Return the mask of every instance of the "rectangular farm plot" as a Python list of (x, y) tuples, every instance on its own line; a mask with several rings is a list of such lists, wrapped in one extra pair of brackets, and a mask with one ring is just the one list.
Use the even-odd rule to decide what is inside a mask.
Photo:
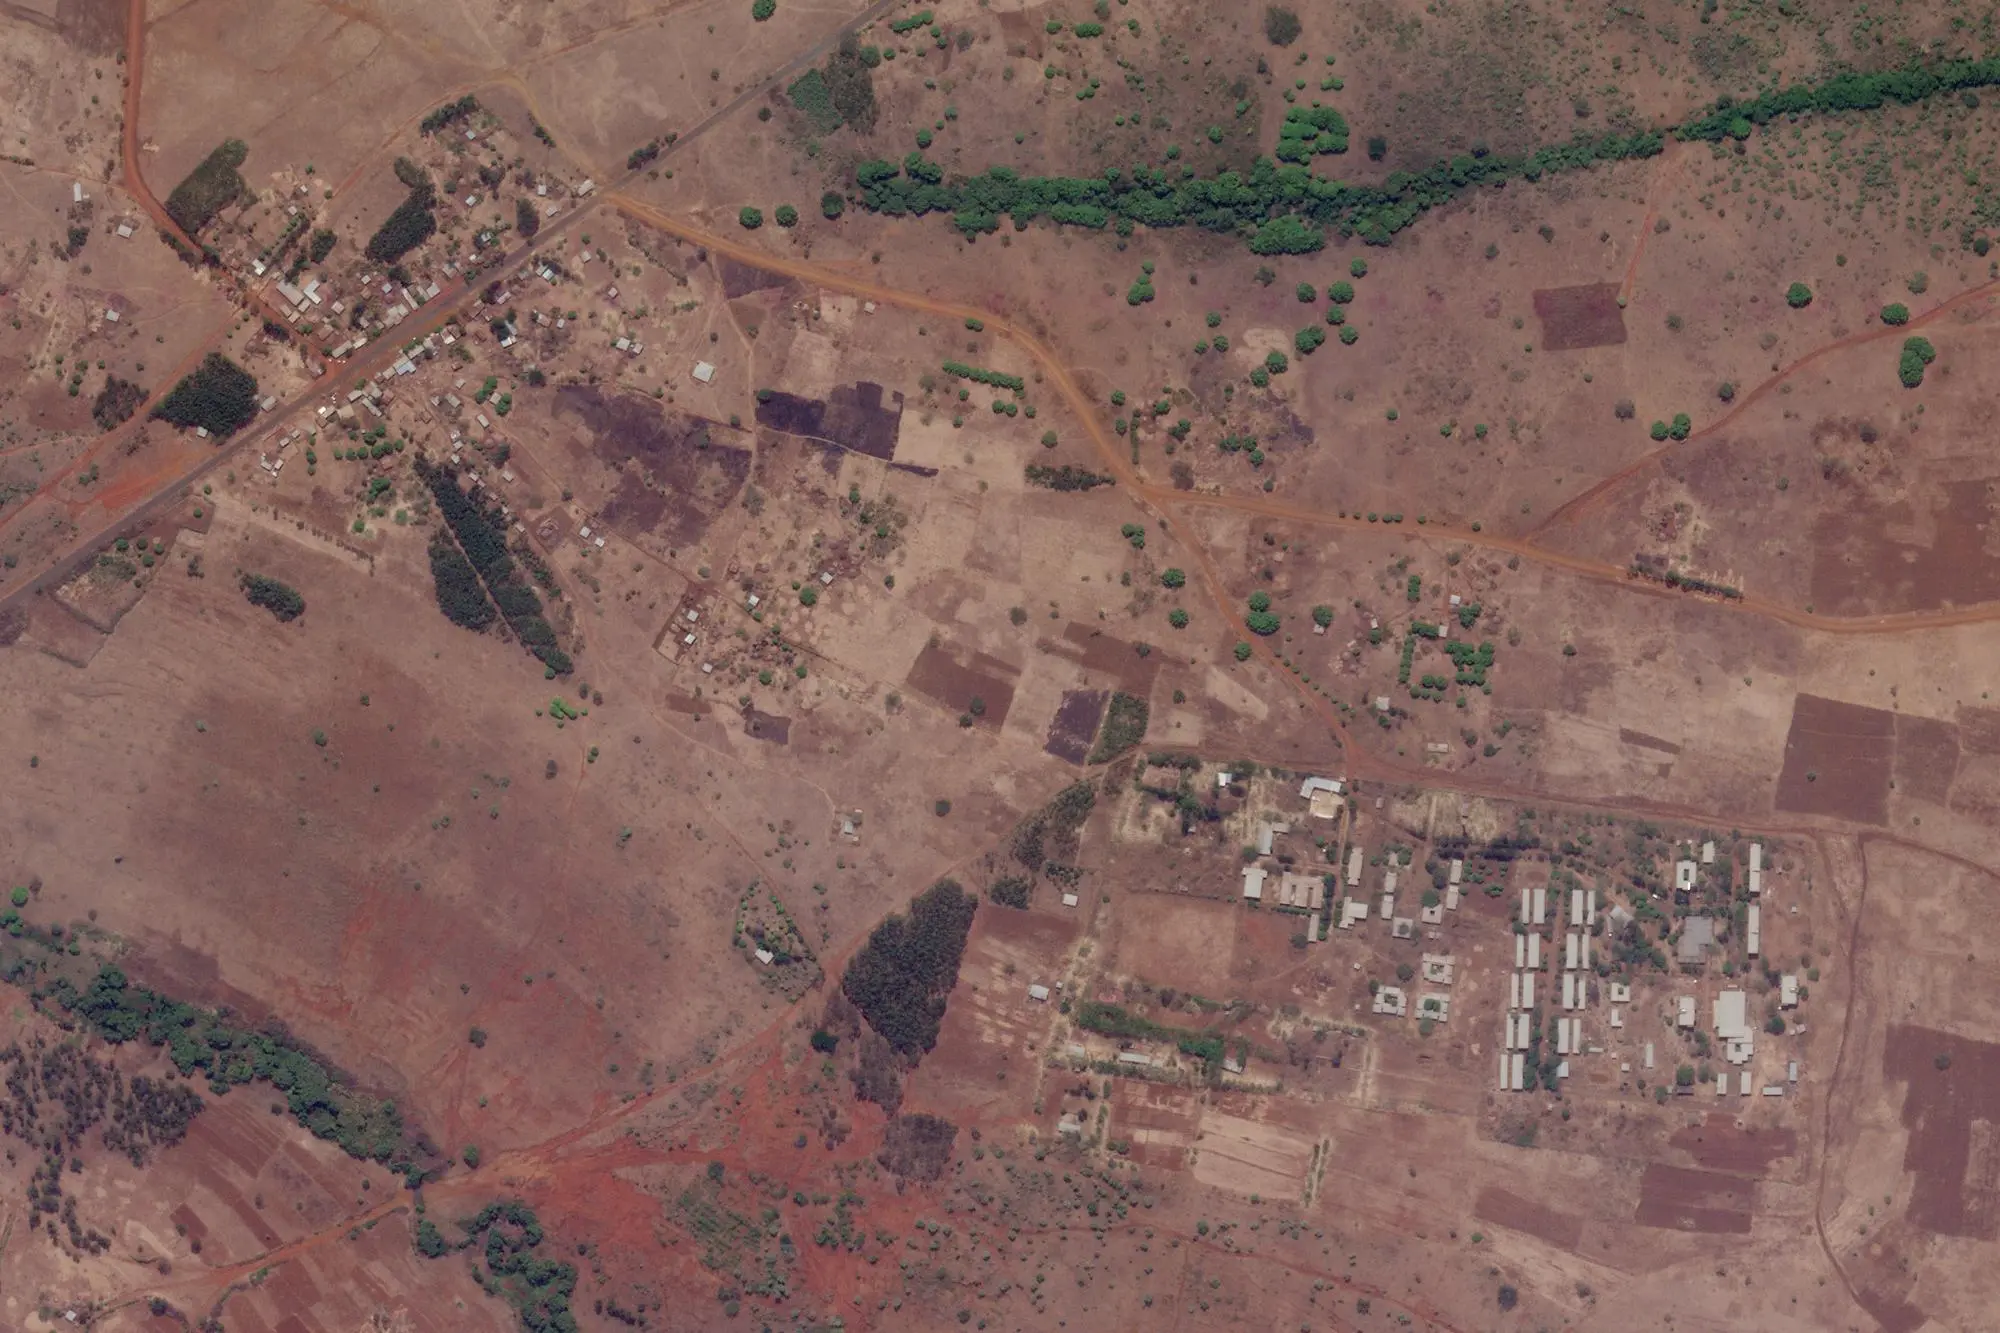
[(1108, 691), (1070, 690), (1064, 692), (1059, 706), (1050, 722), (1044, 746), (1046, 752), (1080, 767), (1086, 760), (1109, 698)]
[(1583, 1218), (1496, 1187), (1488, 1187), (1481, 1190), (1475, 1200), (1474, 1215), (1478, 1220), (1532, 1236), (1560, 1249), (1574, 1251), (1582, 1240)]
[(1542, 325), (1542, 346), (1548, 351), (1575, 350), (1625, 343), (1627, 335), (1618, 298), (1618, 286), (1611, 283), (1596, 283), (1534, 291), (1532, 298), (1535, 312)]
[(932, 638), (918, 656), (907, 677), (907, 684), (950, 710), (974, 715), (981, 723), (998, 728), (1004, 724), (1014, 696), (1019, 669), (1001, 660), (975, 650), (953, 649)]
[(1780, 811), (1827, 815), (1880, 825), (1887, 823), (1887, 805), (1895, 743), (1895, 715), (1889, 712), (1802, 693), (1796, 697), (1775, 804)]
[(1742, 1177), (1651, 1162), (1642, 1175), (1640, 1200), (1635, 1219), (1640, 1225), (1708, 1234), (1748, 1234), (1751, 1228), (1755, 1204), (1755, 1181)]
[(1268, 1200), (1301, 1198), (1304, 1193), (1315, 1144), (1308, 1136), (1272, 1123), (1235, 1116), (1208, 1107), (1201, 1116), (1200, 1136), (1195, 1146), (1193, 1173), (1199, 1182), (1247, 1197), (1253, 1195)]
[(1115, 1094), (1109, 1136), (1129, 1144), (1128, 1158), (1144, 1167), (1178, 1170), (1185, 1167), (1188, 1150), (1194, 1143), (1203, 1119), (1199, 1093), (1186, 1088), (1129, 1080), (1120, 1080)]
[(1909, 1134), (1903, 1164), (1916, 1180), (1906, 1216), (1911, 1223), (1935, 1234), (1990, 1240), (2000, 1237), (2000, 1046), (1913, 1026), (1891, 1026), (1883, 1055), (1886, 1076), (1907, 1085), (1901, 1119)]

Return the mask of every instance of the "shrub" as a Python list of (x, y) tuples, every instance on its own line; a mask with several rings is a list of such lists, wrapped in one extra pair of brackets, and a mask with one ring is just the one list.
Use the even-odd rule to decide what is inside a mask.
[(1267, 7), (1264, 17), (1264, 30), (1268, 40), (1273, 44), (1281, 47), (1288, 46), (1298, 38), (1302, 30), (1300, 21), (1295, 12), (1288, 8), (1274, 5)]
[(829, 220), (838, 219), (844, 211), (844, 199), (838, 192), (828, 191), (822, 194), (820, 204), (823, 216)]
[(1171, 567), (1162, 572), (1161, 579), (1163, 586), (1176, 589), (1183, 587), (1186, 583), (1186, 576), (1183, 570), (1177, 567)]
[(1656, 441), (1663, 441), (1667, 439), (1669, 430), (1668, 424), (1661, 420), (1656, 420), (1651, 425), (1649, 429), (1650, 438)]
[(1366, 276), (1369, 270), (1369, 266), (1364, 258), (1357, 256), (1350, 261), (1350, 273), (1353, 278), (1358, 280)]
[(1250, 643), (1240, 640), (1234, 647), (1234, 656), (1239, 662), (1248, 660), (1252, 654), (1253, 650)]
[(1032, 893), (1032, 881), (1024, 876), (1007, 876), (994, 881), (988, 888), (988, 896), (995, 902), (1003, 906), (1018, 909), (1026, 909), (1030, 904)]
[(1309, 355), (1326, 341), (1327, 335), (1323, 327), (1316, 325), (1301, 327), (1295, 334), (1294, 342), (1296, 351), (1301, 355)]
[(203, 427), (219, 440), (231, 434), (249, 421), (257, 411), (257, 380), (218, 352), (209, 352), (196, 370), (183, 378), (153, 412), (152, 416), (182, 428)]
[(1171, 610), (1168, 615), (1169, 624), (1175, 629), (1185, 629), (1190, 621), (1189, 613), (1184, 609), (1178, 607)]
[(1923, 381), (1926, 367), (1936, 358), (1935, 349), (1927, 339), (1919, 336), (1907, 338), (1903, 345), (1899, 362), (1899, 377), (1903, 385), (1908, 388), (1919, 387)]
[(1619, 420), (1633, 420), (1636, 414), (1635, 404), (1630, 399), (1621, 399), (1614, 405), (1614, 416)]
[(1795, 309), (1801, 309), (1809, 306), (1813, 298), (1811, 290), (1805, 283), (1795, 281), (1787, 288), (1786, 299), (1789, 306)]
[(1113, 693), (1099, 738), (1089, 757), (1092, 764), (1108, 762), (1136, 747), (1144, 737), (1149, 724), (1149, 705), (1144, 698), (1120, 691)]
[(1677, 441), (1686, 440), (1691, 432), (1691, 419), (1687, 413), (1679, 413), (1674, 416), (1669, 426), (1669, 437)]
[(305, 602), (301, 594), (287, 584), (261, 575), (246, 572), (240, 575), (240, 583), (250, 604), (268, 609), (280, 622), (288, 622), (297, 618), (305, 610)]
[(1335, 617), (1334, 609), (1330, 606), (1322, 604), (1314, 607), (1311, 614), (1315, 623), (1322, 628), (1330, 627)]
[(1350, 281), (1344, 280), (1339, 280), (1329, 286), (1327, 290), (1328, 299), (1334, 303), (1344, 305), (1353, 301), (1355, 294), (1355, 289)]
[(775, 210), (774, 219), (781, 228), (790, 228), (795, 226), (800, 218), (797, 209), (790, 204), (781, 205)]
[(336, 233), (328, 229), (315, 229), (311, 235), (309, 245), (309, 258), (311, 263), (320, 264), (327, 258), (337, 241)]
[(746, 205), (739, 210), (739, 223), (745, 230), (753, 230), (762, 226), (764, 218), (760, 209)]
[(752, 19), (758, 22), (763, 22), (773, 17), (776, 11), (776, 0), (753, 0), (751, 11)]
[(835, 1053), (838, 1047), (839, 1041), (838, 1037), (822, 1028), (814, 1030), (810, 1037), (810, 1044), (812, 1049), (821, 1054), (830, 1055)]
[(1260, 612), (1267, 611), (1271, 604), (1271, 598), (1267, 592), (1260, 590), (1251, 594), (1247, 600), (1249, 609), (1254, 612)]
[(1890, 303), (1883, 307), (1880, 314), (1881, 320), (1885, 325), (1896, 326), (1906, 325), (1910, 318), (1910, 312), (1907, 306), (1901, 303)]
[(1339, 328), (1338, 336), (1340, 343), (1350, 346), (1357, 342), (1359, 337), (1358, 330), (1352, 325), (1344, 325)]
[(1311, 283), (1302, 282), (1297, 285), (1295, 293), (1299, 302), (1303, 304), (1309, 304), (1317, 300), (1317, 290)]

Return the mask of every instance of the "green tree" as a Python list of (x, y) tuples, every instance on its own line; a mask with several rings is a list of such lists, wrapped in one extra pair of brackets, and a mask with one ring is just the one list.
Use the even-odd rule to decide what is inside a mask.
[(836, 191), (826, 191), (822, 196), (820, 203), (823, 216), (830, 220), (839, 218), (844, 210), (844, 198)]
[(1343, 305), (1353, 301), (1355, 294), (1355, 289), (1350, 281), (1342, 279), (1331, 284), (1327, 290), (1328, 299), (1334, 303)]
[(751, 11), (753, 19), (758, 22), (764, 22), (773, 17), (776, 11), (776, 0), (753, 0)]
[(1185, 628), (1188, 624), (1190, 618), (1187, 611), (1178, 607), (1171, 610), (1168, 615), (1168, 620), (1171, 626), (1177, 629)]
[(1350, 273), (1353, 278), (1358, 279), (1365, 277), (1368, 271), (1368, 264), (1364, 258), (1357, 256), (1350, 262)]
[(1251, 657), (1253, 650), (1251, 644), (1246, 641), (1239, 641), (1233, 650), (1236, 661), (1246, 661)]
[(1338, 332), (1339, 341), (1344, 345), (1352, 345), (1359, 340), (1358, 330), (1352, 325), (1342, 325)]
[(1186, 576), (1183, 570), (1177, 567), (1170, 567), (1161, 574), (1161, 582), (1166, 587), (1176, 589), (1183, 587), (1186, 582)]
[(1295, 293), (1299, 302), (1303, 304), (1310, 304), (1317, 300), (1318, 294), (1316, 289), (1311, 283), (1300, 282), (1295, 289)]
[(1655, 420), (1649, 428), (1649, 437), (1655, 441), (1663, 441), (1667, 439), (1669, 431), (1668, 424), (1662, 420)]
[(1802, 282), (1795, 281), (1787, 288), (1786, 297), (1788, 305), (1795, 309), (1801, 309), (1809, 306), (1813, 298), (1813, 294), (1810, 288)]
[(1210, 311), (1205, 314), (1205, 323), (1210, 328), (1217, 328), (1222, 322), (1222, 315), (1218, 312)]
[(1272, 375), (1285, 373), (1289, 365), (1288, 359), (1283, 353), (1274, 350), (1266, 355), (1265, 365)]
[(1919, 336), (1907, 338), (1903, 345), (1899, 362), (1899, 377), (1904, 387), (1915, 388), (1922, 384), (1926, 367), (1936, 358), (1936, 351), (1928, 340)]
[(1252, 612), (1263, 612), (1268, 611), (1271, 605), (1271, 598), (1267, 591), (1259, 590), (1252, 593), (1248, 599), (1248, 606)]
[(753, 230), (762, 226), (764, 219), (761, 210), (751, 206), (743, 206), (739, 212), (739, 223), (745, 230)]
[(1883, 307), (1880, 314), (1881, 320), (1885, 325), (1896, 326), (1907, 324), (1910, 318), (1910, 312), (1907, 306), (1901, 303), (1890, 303)]
[(1321, 604), (1314, 607), (1312, 611), (1312, 617), (1315, 623), (1322, 628), (1330, 627), (1335, 617), (1335, 612), (1331, 606)]
[(788, 204), (778, 206), (773, 217), (781, 228), (790, 228), (795, 226), (800, 218), (797, 209)]
[(1691, 431), (1691, 417), (1685, 413), (1678, 413), (1673, 418), (1669, 427), (1669, 437), (1677, 441), (1687, 439)]

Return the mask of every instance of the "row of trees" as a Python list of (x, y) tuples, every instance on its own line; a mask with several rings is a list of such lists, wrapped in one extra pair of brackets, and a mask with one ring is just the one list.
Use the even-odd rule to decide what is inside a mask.
[(427, 1145), (409, 1140), (394, 1102), (375, 1102), (336, 1082), (334, 1074), (284, 1037), (234, 1028), (219, 1013), (173, 1000), (147, 988), (131, 985), (122, 970), (107, 964), (81, 993), (66, 977), (54, 982), (53, 998), (100, 1037), (113, 1045), (139, 1040), (166, 1049), (183, 1077), (202, 1071), (218, 1094), (233, 1086), (265, 1082), (284, 1094), (291, 1113), (315, 1136), (335, 1143), (356, 1159), (378, 1161), (401, 1173), (420, 1176), (430, 1152)]
[[(544, 615), (541, 599), (523, 578), (507, 547), (505, 517), (492, 513), (459, 486), (457, 469), (418, 463), (417, 468), (476, 578), (517, 638), (547, 667), (551, 675), (566, 675), (574, 665)], [(430, 553), (439, 606), (450, 619), (469, 628), (480, 629), (492, 621), (483, 599), (475, 599), (465, 573), (440, 535)]]
[(1006, 166), (946, 183), (942, 169), (913, 152), (899, 164), (878, 159), (860, 163), (855, 174), (863, 207), (892, 216), (946, 212), (966, 236), (994, 232), (1005, 215), (1019, 227), (1044, 216), (1060, 224), (1130, 232), (1137, 225), (1159, 228), (1189, 226), (1242, 235), (1256, 254), (1307, 254), (1324, 246), (1327, 230), (1381, 246), (1428, 211), (1474, 188), (1659, 154), (1669, 131), (1685, 141), (1743, 137), (1773, 117), (1801, 112), (1834, 112), (1913, 102), (1944, 92), (2000, 84), (2000, 59), (1955, 61), (1872, 74), (1843, 74), (1736, 103), (1724, 98), (1714, 109), (1671, 129), (1583, 136), (1521, 154), (1493, 154), (1477, 148), (1416, 173), (1393, 172), (1380, 185), (1353, 185), (1312, 174), (1305, 164), (1320, 153), (1344, 153), (1348, 140), (1346, 121), (1331, 107), (1292, 108), (1286, 115), (1272, 159), (1259, 157), (1248, 174), (1230, 171), (1204, 178), (1185, 166), (1175, 171), (1142, 165), (1093, 177), (1026, 177)]

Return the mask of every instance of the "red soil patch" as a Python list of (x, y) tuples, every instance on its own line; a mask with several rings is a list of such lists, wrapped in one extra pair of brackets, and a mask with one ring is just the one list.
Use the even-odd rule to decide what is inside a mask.
[(1574, 1251), (1581, 1241), (1583, 1219), (1521, 1197), (1503, 1189), (1488, 1187), (1480, 1191), (1475, 1202), (1474, 1215), (1480, 1220), (1533, 1236), (1559, 1248)]
[(1618, 285), (1610, 283), (1595, 283), (1534, 291), (1532, 298), (1535, 312), (1543, 327), (1542, 344), (1545, 350), (1554, 351), (1582, 349), (1625, 343), (1627, 335), (1618, 298)]
[(1880, 499), (1857, 497), (1846, 506), (1826, 511), (1814, 524), (1811, 599), (1822, 614), (1858, 615), (1887, 610), (1933, 610), (2000, 598), (2000, 561), (1987, 542), (1999, 513), (1994, 494), (2000, 478), (1946, 482), (1942, 504), (1920, 512), (1906, 498)]
[(1915, 1225), (1937, 1234), (1990, 1240), (2000, 1237), (2000, 1127), (1995, 1118), (2000, 1102), (2000, 1046), (1913, 1026), (1890, 1027), (1883, 1060), (1887, 1077), (1909, 1084), (1901, 1115), (1909, 1134), (1903, 1165), (1916, 1179), (1906, 1218)]
[(1950, 723), (1908, 714), (1896, 714), (1894, 777), (1896, 792), (1909, 798), (1941, 804), (1947, 803), (1959, 763), (1960, 745), (1958, 729)]
[(1044, 747), (1045, 752), (1079, 766), (1084, 763), (1102, 718), (1109, 694), (1101, 691), (1066, 691), (1048, 729)]
[(1641, 1225), (1712, 1234), (1749, 1234), (1754, 1210), (1755, 1182), (1743, 1177), (1680, 1167), (1654, 1162), (1646, 1167), (1641, 1179), (1641, 1199), (1634, 1219)]
[(1685, 1127), (1668, 1140), (1671, 1146), (1687, 1153), (1701, 1168), (1750, 1175), (1763, 1175), (1772, 1163), (1797, 1154), (1797, 1134), (1790, 1129), (1747, 1130), (1727, 1115), (1710, 1113), (1700, 1127)]
[(1895, 736), (1895, 714), (1806, 694), (1796, 696), (1775, 805), (1781, 811), (1828, 815), (1879, 825), (1887, 823), (1887, 802)]

